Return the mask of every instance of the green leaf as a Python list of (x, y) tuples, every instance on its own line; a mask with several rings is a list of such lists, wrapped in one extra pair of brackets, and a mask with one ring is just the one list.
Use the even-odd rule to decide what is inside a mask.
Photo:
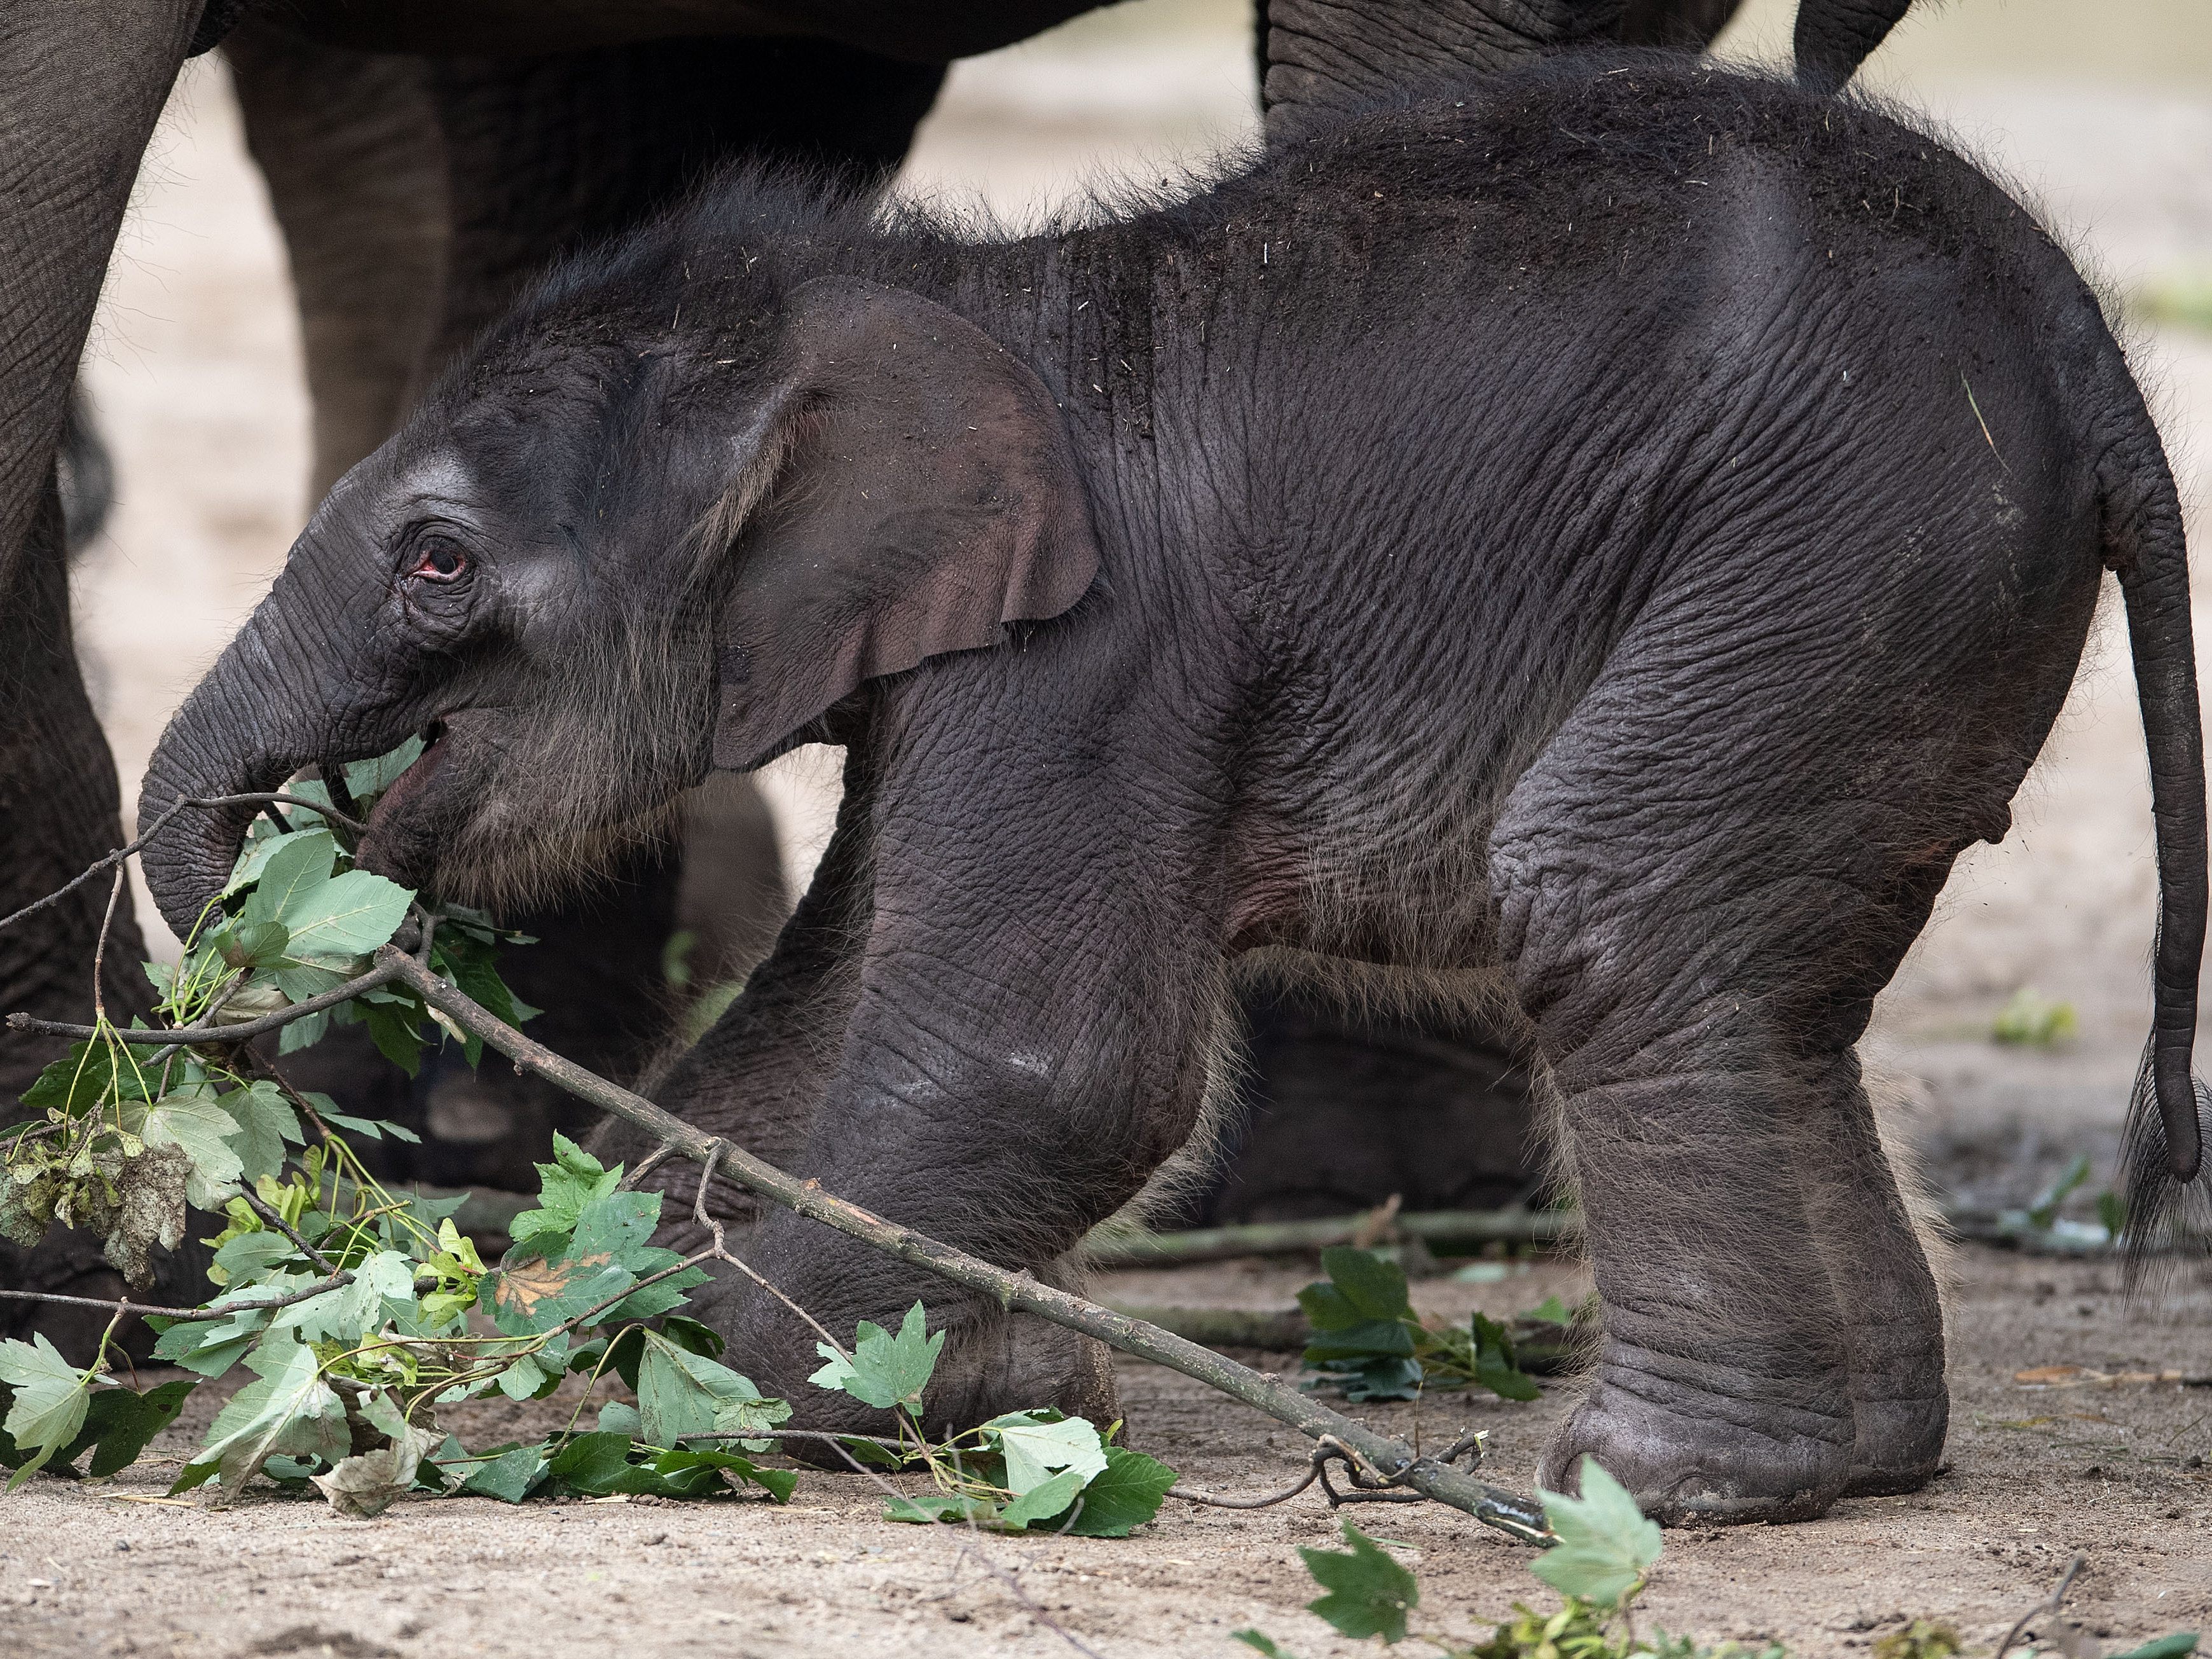
[(218, 1320), (160, 1322), (155, 1327), (161, 1331), (152, 1357), (213, 1377), (221, 1376), (252, 1348), (273, 1316), (262, 1304), (291, 1294), (314, 1282), (318, 1275), (302, 1273), (280, 1275), (248, 1286), (234, 1286), (204, 1304), (207, 1309), (230, 1309), (228, 1317)]
[(1255, 1629), (1247, 1628), (1231, 1632), (1231, 1639), (1240, 1642), (1273, 1659), (1293, 1659), (1288, 1650), (1282, 1648), (1270, 1638)]
[(1066, 1513), (1084, 1489), (1084, 1479), (1077, 1470), (1068, 1469), (1035, 1486), (1007, 1504), (994, 1518), (999, 1525), (1009, 1530), (1022, 1530), (1033, 1523)]
[[(133, 1462), (149, 1443), (173, 1420), (183, 1403), (198, 1384), (187, 1379), (163, 1383), (142, 1394), (124, 1387), (93, 1390), (83, 1423), (74, 1439), (46, 1464), (47, 1471), (58, 1474), (74, 1474), (71, 1466), (88, 1450), (94, 1453), (88, 1473), (96, 1477), (108, 1476)], [(0, 1462), (13, 1469), (20, 1467), (32, 1454), (15, 1446), (11, 1437), (0, 1428)]]
[(725, 1352), (726, 1343), (720, 1334), (701, 1322), (684, 1316), (671, 1316), (661, 1323), (662, 1334), (677, 1345), (690, 1352), (717, 1359)]
[(1508, 1328), (1479, 1312), (1472, 1316), (1470, 1327), (1476, 1347), (1475, 1380), (1501, 1398), (1522, 1401), (1540, 1399), (1541, 1388), (1519, 1368)]
[(240, 1132), (240, 1124), (216, 1099), (173, 1093), (152, 1104), (143, 1115), (127, 1114), (125, 1121), (149, 1146), (173, 1146), (191, 1161), (192, 1170), (185, 1183), (185, 1198), (192, 1206), (204, 1210), (219, 1209), (228, 1189), (237, 1182), (244, 1165), (229, 1142)]
[(510, 1024), (519, 1024), (543, 1012), (515, 997), (497, 970), (495, 949), (489, 940), (449, 931), (439, 934), (435, 969), (495, 1017)]
[[(227, 898), (262, 879), (272, 858), (282, 849), (302, 842), (320, 842), (334, 860), (337, 845), (331, 831), (325, 829), (301, 830), (288, 836), (270, 835), (249, 841), (221, 896)], [(330, 866), (327, 862), (324, 866), (326, 874)]]
[(859, 1322), (851, 1359), (840, 1355), (829, 1344), (817, 1344), (817, 1352), (829, 1362), (808, 1379), (817, 1386), (842, 1390), (866, 1404), (885, 1410), (898, 1407), (916, 1413), (945, 1340), (944, 1330), (926, 1336), (926, 1314), (919, 1300), (909, 1308), (896, 1338), (869, 1321)]
[(228, 1241), (215, 1254), (213, 1267), (225, 1276), (221, 1283), (241, 1287), (258, 1282), (271, 1270), (288, 1263), (287, 1272), (305, 1264), (290, 1240), (279, 1233), (266, 1231), (243, 1233)]
[(963, 1498), (935, 1494), (909, 1498), (896, 1497), (887, 1503), (882, 1518), (891, 1522), (930, 1525), (956, 1516), (981, 1522), (994, 1519), (999, 1512), (997, 1504), (979, 1498)]
[(550, 1458), (549, 1475), (574, 1492), (594, 1497), (623, 1493), (693, 1498), (728, 1489), (724, 1475), (732, 1474), (763, 1487), (780, 1502), (787, 1500), (797, 1480), (792, 1472), (761, 1469), (744, 1458), (729, 1454), (685, 1449), (648, 1450), (641, 1458), (635, 1458), (629, 1439), (617, 1433), (599, 1432), (575, 1437)]
[(96, 1478), (110, 1475), (134, 1462), (148, 1443), (173, 1421), (198, 1383), (186, 1380), (176, 1380), (159, 1385), (141, 1394), (127, 1389), (107, 1389), (94, 1396), (84, 1430), (66, 1456), (72, 1462), (89, 1442), (94, 1453), (88, 1473)]
[(589, 1262), (564, 1255), (553, 1261), (535, 1255), (506, 1264), (484, 1278), (479, 1300), (504, 1334), (519, 1336), (546, 1333), (613, 1297), (635, 1282), (635, 1275), (602, 1257)]
[(557, 1132), (554, 1137), (555, 1163), (535, 1165), (541, 1181), (540, 1208), (520, 1212), (510, 1224), (510, 1237), (517, 1246), (541, 1233), (568, 1233), (573, 1231), (586, 1205), (615, 1193), (623, 1175), (620, 1168), (609, 1171), (596, 1158)]
[(123, 1042), (74, 1042), (66, 1055), (47, 1066), (20, 1098), (23, 1106), (40, 1111), (58, 1109), (76, 1115), (105, 1099), (143, 1100), (153, 1079), (123, 1054)]
[[(367, 871), (353, 870), (291, 895), (277, 916), (290, 930), (289, 956), (295, 960), (365, 956), (389, 940), (405, 916), (414, 892)], [(268, 887), (265, 879), (256, 897)], [(272, 873), (278, 861), (271, 860)]]
[(284, 1161), (286, 1145), (303, 1145), (303, 1136), (296, 1113), (277, 1084), (264, 1079), (221, 1097), (220, 1105), (237, 1122), (237, 1130), (228, 1138), (241, 1164), (240, 1179), (247, 1184), (279, 1172)]
[(1020, 1498), (1066, 1470), (1079, 1475), (1079, 1486), (1105, 1470), (1109, 1464), (1097, 1430), (1087, 1419), (1030, 1411), (1002, 1415), (981, 1426), (993, 1436), (1006, 1462), (1007, 1489)]
[(386, 1318), (386, 1298), (412, 1304), (415, 1263), (399, 1253), (388, 1250), (374, 1253), (352, 1268), (354, 1281), (278, 1311), (274, 1321), (275, 1329), (294, 1328), (304, 1342), (337, 1341), (351, 1346), (383, 1326)]
[(1602, 1609), (1612, 1607), (1639, 1585), (1663, 1548), (1659, 1528), (1642, 1516), (1632, 1497), (1592, 1458), (1585, 1455), (1579, 1465), (1582, 1497), (1573, 1498), (1539, 1489), (1547, 1522), (1560, 1541), (1531, 1563), (1531, 1571), (1564, 1595), (1581, 1598)]
[[(639, 1438), (656, 1446), (672, 1447), (683, 1435), (772, 1427), (791, 1415), (787, 1403), (763, 1399), (750, 1380), (713, 1359), (683, 1348), (659, 1332), (645, 1331), (636, 1384), (640, 1417)], [(766, 1449), (765, 1443), (749, 1449)]]
[(646, 1248), (658, 1224), (663, 1194), (657, 1192), (613, 1192), (591, 1200), (579, 1214), (567, 1255), (580, 1260), (603, 1258), (635, 1271), (644, 1265), (635, 1258)]
[(289, 932), (281, 921), (269, 921), (248, 922), (244, 921), (218, 933), (210, 945), (229, 967), (255, 969), (271, 967), (282, 960), (289, 940)]
[[(718, 1396), (712, 1427), (718, 1433), (745, 1433), (777, 1427), (790, 1418), (793, 1408), (782, 1399), (761, 1396), (749, 1379), (738, 1375), (737, 1381), (744, 1385), (744, 1390)], [(747, 1439), (733, 1443), (747, 1451), (762, 1452), (775, 1449), (777, 1443), (771, 1439)], [(898, 1467), (900, 1461), (895, 1455), (889, 1459), (893, 1467)]]
[(1412, 1573), (1365, 1536), (1348, 1520), (1341, 1525), (1349, 1552), (1301, 1548), (1299, 1553), (1313, 1577), (1328, 1593), (1308, 1604), (1308, 1608), (1346, 1637), (1357, 1639), (1379, 1634), (1389, 1645), (1406, 1638), (1407, 1613), (1419, 1603), (1419, 1590)]
[(2, 1427), (27, 1457), (8, 1485), (11, 1491), (75, 1441), (88, 1416), (89, 1388), (96, 1373), (79, 1370), (66, 1362), (43, 1334), (35, 1334), (31, 1344), (13, 1339), (0, 1340), (0, 1379), (13, 1389), (12, 1403)]
[(358, 805), (367, 807), (422, 756), (425, 746), (419, 736), (411, 736), (395, 749), (379, 757), (347, 763), (343, 769), (347, 789)]
[(2118, 1655), (2111, 1656), (2109, 1659), (2184, 1659), (2195, 1652), (2199, 1640), (2198, 1632), (2180, 1632), (2170, 1634)]
[(1348, 1359), (1331, 1361), (1319, 1367), (1319, 1375), (1301, 1383), (1310, 1389), (1328, 1384), (1338, 1388), (1348, 1401), (1401, 1401), (1419, 1399), (1425, 1377), (1420, 1361), (1409, 1358), (1380, 1358), (1362, 1361)]
[(305, 832), (279, 837), (239, 916), (241, 926), (273, 921), (283, 921), (295, 935), (299, 929), (290, 922), (292, 915), (304, 910), (316, 891), (329, 883), (336, 851), (335, 839), (326, 833)]
[(520, 1504), (544, 1482), (549, 1465), (541, 1445), (521, 1445), (505, 1451), (496, 1456), (473, 1465), (461, 1465), (453, 1472), (467, 1471), (459, 1489), (464, 1492), (493, 1498), (510, 1504)]
[(1521, 1317), (1568, 1328), (1576, 1322), (1577, 1310), (1565, 1303), (1561, 1297), (1554, 1292), (1536, 1307), (1527, 1311)]
[(1171, 1468), (1149, 1456), (1124, 1447), (1109, 1444), (1104, 1447), (1105, 1468), (1082, 1488), (1083, 1510), (1067, 1530), (1072, 1535), (1112, 1538), (1127, 1537), (1139, 1526), (1154, 1520), (1177, 1474)]
[(353, 1133), (364, 1134), (374, 1139), (382, 1139), (386, 1134), (410, 1144), (420, 1144), (420, 1136), (405, 1127), (388, 1120), (371, 1120), (339, 1113), (325, 1105), (326, 1097), (311, 1094), (306, 1097), (316, 1103), (319, 1115), (327, 1123)]
[(356, 1005), (378, 1051), (411, 1078), (419, 1073), (421, 1049), (424, 1041), (419, 1026), (426, 1016), (421, 1004), (409, 999), (379, 1002), (363, 1001)]
[(1413, 1316), (1403, 1268), (1371, 1250), (1339, 1245), (1322, 1251), (1322, 1264), (1333, 1285), (1363, 1320), (1407, 1319)]
[(333, 1463), (349, 1455), (350, 1445), (341, 1401), (321, 1379), (315, 1352), (295, 1340), (290, 1330), (272, 1329), (244, 1362), (258, 1376), (225, 1404), (211, 1425), (198, 1458), (186, 1467), (170, 1490), (173, 1496), (218, 1477), (227, 1493), (234, 1495), (271, 1455), (282, 1452), (316, 1455)]
[(1309, 1364), (1335, 1359), (1409, 1358), (1416, 1352), (1413, 1329), (1402, 1320), (1376, 1320), (1325, 1331), (1317, 1327), (1316, 1335), (1304, 1354)]
[(688, 1368), (687, 1362), (721, 1368), (716, 1362), (702, 1359), (675, 1346), (656, 1333), (647, 1332), (640, 1364), (637, 1388), (640, 1425), (637, 1437), (658, 1447), (673, 1447), (683, 1434), (709, 1432), (714, 1427), (716, 1400), (704, 1382)]

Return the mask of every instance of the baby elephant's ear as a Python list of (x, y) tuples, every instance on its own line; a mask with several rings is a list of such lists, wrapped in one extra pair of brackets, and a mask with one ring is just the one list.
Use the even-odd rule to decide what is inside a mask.
[(783, 394), (720, 513), (734, 531), (735, 571), (717, 625), (718, 713), (714, 757), (717, 767), (746, 769), (867, 679), (909, 669), (938, 654), (997, 645), (1006, 623), (1053, 617), (1071, 607), (1091, 583), (1099, 562), (1087, 504), (1059, 410), (1032, 369), (971, 325), (918, 295), (855, 279), (825, 276), (794, 289), (785, 311)]

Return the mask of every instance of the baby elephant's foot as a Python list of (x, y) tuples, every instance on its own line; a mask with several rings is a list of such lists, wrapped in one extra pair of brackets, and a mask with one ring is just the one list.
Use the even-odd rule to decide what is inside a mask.
[(1933, 1374), (1903, 1379), (1904, 1392), (1873, 1394), (1864, 1389), (1855, 1390), (1856, 1443), (1850, 1474), (1843, 1495), (1849, 1497), (1887, 1496), (1917, 1491), (1933, 1478), (1940, 1467), (1948, 1425), (1948, 1401), (1939, 1357), (1929, 1369)]
[(1646, 1513), (1663, 1523), (1738, 1523), (1808, 1519), (1820, 1515), (1844, 1491), (1852, 1472), (1854, 1425), (1843, 1378), (1766, 1377), (1659, 1355), (1609, 1341), (1589, 1395), (1547, 1448), (1538, 1478), (1549, 1491), (1572, 1491), (1586, 1454), (1628, 1489)]

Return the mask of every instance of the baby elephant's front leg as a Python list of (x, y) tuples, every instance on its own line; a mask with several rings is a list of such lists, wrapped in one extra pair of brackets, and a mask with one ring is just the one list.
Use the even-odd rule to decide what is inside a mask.
[[(1099, 848), (1132, 846), (1104, 796), (1093, 811), (1070, 807), (1065, 788), (1024, 810), (878, 833), (872, 918), (858, 952), (858, 988), (797, 1170), (839, 1197), (1002, 1267), (1066, 1282), (1063, 1259), (1091, 1226), (1121, 1206), (1189, 1133), (1202, 1101), (1219, 962), (1204, 905), (1144, 874), (1085, 868)], [(917, 1299), (947, 1336), (927, 1402), (932, 1426), (965, 1429), (1005, 1410), (1047, 1406), (1109, 1421), (1112, 1376), (1099, 1346), (786, 1212), (767, 1216), (746, 1248), (750, 1264), (847, 1345), (861, 1319), (893, 1329)], [(777, 1301), (732, 1274), (722, 1283), (734, 1364), (794, 1403), (801, 1422), (882, 1428), (883, 1419), (850, 1399), (808, 1386), (820, 1334)]]

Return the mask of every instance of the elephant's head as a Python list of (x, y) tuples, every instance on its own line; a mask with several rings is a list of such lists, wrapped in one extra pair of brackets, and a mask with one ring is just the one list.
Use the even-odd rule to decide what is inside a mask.
[[(557, 883), (715, 767), (749, 769), (792, 744), (862, 684), (945, 653), (996, 644), (1006, 622), (1058, 616), (1090, 586), (1098, 562), (1085, 496), (1055, 403), (1031, 369), (970, 325), (917, 294), (843, 276), (818, 277), (778, 293), (740, 258), (691, 247), (651, 258), (629, 253), (556, 281), (494, 331), (395, 438), (346, 477), (316, 512), (270, 592), (170, 725), (151, 763), (139, 813), (145, 824), (179, 799), (267, 790), (304, 765), (380, 755), (419, 732), (428, 748), (376, 806), (362, 860), (410, 884), (483, 902)], [(144, 857), (163, 915), (182, 932), (226, 878), (252, 808), (191, 810)]]

